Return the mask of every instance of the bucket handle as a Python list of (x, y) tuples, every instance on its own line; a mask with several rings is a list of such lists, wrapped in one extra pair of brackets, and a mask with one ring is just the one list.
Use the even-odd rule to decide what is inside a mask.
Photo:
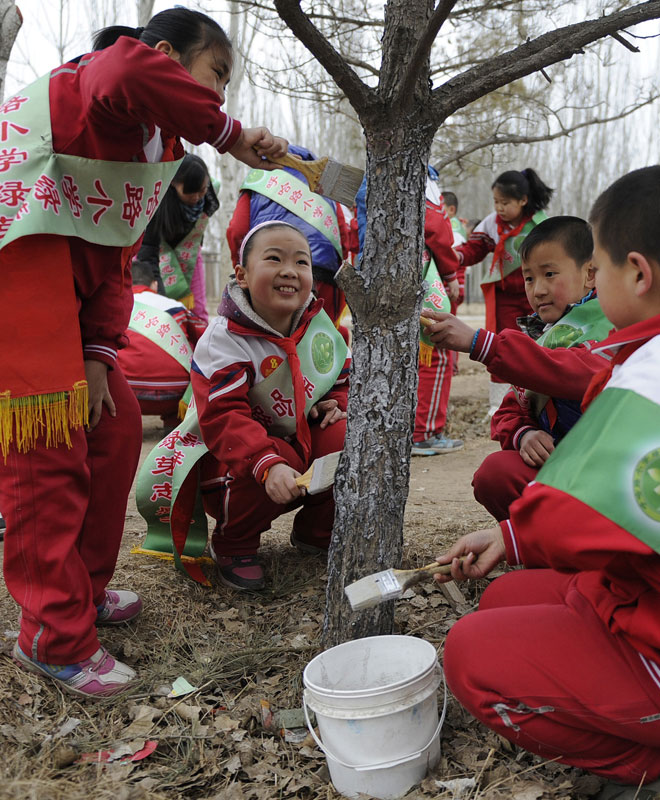
[(332, 753), (322, 742), (314, 730), (309, 717), (306, 700), (303, 692), (303, 709), (308, 729), (311, 735), (319, 748), (325, 755), (344, 767), (358, 771), (363, 771), (383, 769), (393, 767), (413, 760), (417, 758), (430, 747), (433, 742), (440, 732), (445, 719), (447, 707), (447, 687), (444, 677), (443, 671), (438, 668), (441, 674), (443, 681), (444, 695), (442, 712), (437, 727), (426, 745), (415, 752), (392, 761), (380, 762), (374, 764), (360, 765), (350, 764), (342, 760)]

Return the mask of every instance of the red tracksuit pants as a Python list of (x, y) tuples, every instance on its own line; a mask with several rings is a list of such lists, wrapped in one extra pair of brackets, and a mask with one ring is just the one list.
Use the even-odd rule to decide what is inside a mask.
[[(254, 555), (258, 550), (261, 533), (269, 529), (273, 520), (302, 505), (293, 522), (297, 537), (307, 543), (325, 548), (329, 545), (334, 519), (334, 498), (332, 489), (313, 495), (306, 495), (290, 505), (275, 504), (268, 496), (264, 486), (257, 483), (252, 476), (240, 477), (221, 473), (220, 463), (209, 454), (203, 458), (201, 487), (206, 511), (218, 521), (212, 537), (213, 550), (219, 556)], [(309, 462), (303, 461), (299, 447), (280, 439), (274, 439), (277, 450), (290, 466), (301, 473), (305, 472), (314, 459), (343, 449), (346, 426), (345, 420), (341, 420), (323, 429), (317, 424), (310, 424), (312, 450)]]
[(513, 571), (495, 580), (484, 593), (478, 611), (459, 620), (448, 634), (445, 651), (445, 668), (448, 685), (461, 704), (490, 728), (516, 744), (547, 759), (553, 759), (623, 783), (649, 782), (660, 777), (660, 676), (654, 679), (638, 653), (621, 637), (611, 634), (585, 598), (575, 589), (575, 576), (546, 569)]
[(435, 348), (432, 352), (432, 359), (430, 367), (420, 364), (418, 368), (418, 386), (417, 405), (413, 438), (413, 442), (421, 442), (442, 432), (446, 424), (450, 390), (453, 371), (453, 361), (451, 351)]
[(486, 457), (474, 475), (472, 481), (475, 498), (498, 522), (509, 518), (509, 505), (520, 497), (523, 490), (529, 482), (535, 480), (538, 473), (538, 468), (528, 466), (523, 461), (518, 450), (503, 450), (491, 454)]
[(108, 372), (109, 389), (118, 413), (113, 419), (104, 407), (101, 420), (92, 432), (86, 433), (83, 428), (71, 432), (72, 448), (63, 445), (48, 449), (43, 442), (25, 454), (11, 448), (6, 463), (0, 455), (0, 508), (7, 524), (4, 547), (4, 575), (7, 588), (22, 610), (19, 645), (26, 654), (50, 664), (71, 664), (91, 656), (99, 647), (95, 626), (96, 606), (104, 600), (104, 590), (113, 575), (123, 531), (127, 501), (138, 461), (141, 444), (141, 419), (138, 404), (121, 371), (117, 369)]

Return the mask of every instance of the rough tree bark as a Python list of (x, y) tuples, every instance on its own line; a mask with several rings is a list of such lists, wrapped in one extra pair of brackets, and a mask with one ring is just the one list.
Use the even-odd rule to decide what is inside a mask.
[(8, 61), (13, 46), (23, 21), (20, 11), (12, 0), (0, 0), (0, 100), (4, 99), (4, 88)]
[(368, 216), (363, 261), (358, 269), (345, 267), (338, 278), (347, 295), (354, 322), (353, 363), (349, 401), (347, 438), (335, 485), (336, 515), (330, 550), (326, 616), (323, 637), (325, 647), (359, 636), (391, 633), (393, 620), (392, 602), (353, 614), (344, 596), (343, 587), (361, 575), (398, 565), (402, 554), (403, 513), (408, 492), (411, 433), (416, 394), (421, 270), (426, 170), (433, 134), (454, 111), (509, 83), (581, 52), (587, 44), (643, 21), (660, 17), (660, 0), (649, 0), (621, 11), (551, 31), (461, 73), (433, 90), (430, 84), (429, 54), (434, 40), (458, 0), (393, 0), (387, 0), (378, 87), (368, 87), (301, 9), (300, 0), (274, 0), (279, 16), (329, 73), (359, 115), (367, 143)]

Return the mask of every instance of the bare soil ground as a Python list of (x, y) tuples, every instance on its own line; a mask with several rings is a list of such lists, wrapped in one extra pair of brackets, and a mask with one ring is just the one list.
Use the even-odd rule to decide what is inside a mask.
[[(330, 799), (339, 797), (329, 782), (324, 758), (311, 739), (288, 741), (276, 730), (264, 728), (263, 700), (275, 710), (300, 708), (302, 668), (318, 651), (326, 585), (324, 560), (298, 554), (288, 545), (291, 517), (282, 517), (263, 539), (262, 553), (270, 587), (260, 595), (239, 595), (215, 582), (211, 589), (193, 584), (166, 562), (129, 553), (142, 540), (146, 528), (131, 498), (118, 568), (112, 585), (137, 589), (145, 600), (145, 611), (135, 623), (119, 629), (102, 629), (101, 640), (110, 651), (137, 669), (141, 681), (129, 694), (113, 701), (79, 702), (47, 682), (19, 670), (8, 656), (18, 628), (18, 610), (3, 586), (0, 595), (0, 798), (15, 800), (264, 800), (272, 798)], [(486, 373), (480, 366), (461, 359), (461, 372), (453, 381), (449, 434), (465, 439), (465, 449), (455, 454), (414, 458), (405, 526), (405, 565), (416, 566), (428, 561), (463, 532), (492, 524), (492, 519), (473, 499), (469, 480), (483, 458), (497, 447), (488, 439)], [(442, 736), (441, 764), (408, 798), (513, 798), (517, 800), (581, 799), (594, 795), (602, 782), (579, 771), (541, 760), (514, 748), (479, 724), (451, 699)], [(435, 644), (441, 653), (446, 633), (459, 616), (475, 607), (483, 586), (463, 584), (464, 603), (452, 604), (435, 585), (420, 586), (414, 598), (397, 602), (396, 632), (421, 636)], [(179, 675), (199, 689), (183, 698), (169, 699), (163, 695)], [(143, 456), (162, 435), (157, 419), (145, 417)], [(156, 743), (155, 750), (141, 760), (121, 760), (149, 750)]]

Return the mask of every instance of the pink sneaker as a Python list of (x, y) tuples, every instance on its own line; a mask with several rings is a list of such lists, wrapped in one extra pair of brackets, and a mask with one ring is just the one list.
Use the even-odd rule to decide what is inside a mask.
[(138, 616), (142, 609), (142, 602), (138, 594), (134, 592), (126, 590), (106, 590), (104, 602), (97, 607), (97, 614), (96, 625), (114, 625), (127, 622)]
[(115, 695), (127, 689), (136, 677), (136, 673), (130, 667), (116, 660), (101, 646), (91, 657), (70, 665), (51, 665), (32, 659), (24, 653), (16, 642), (12, 654), (13, 658), (22, 669), (40, 674), (53, 679), (66, 691), (72, 694), (93, 699)]

